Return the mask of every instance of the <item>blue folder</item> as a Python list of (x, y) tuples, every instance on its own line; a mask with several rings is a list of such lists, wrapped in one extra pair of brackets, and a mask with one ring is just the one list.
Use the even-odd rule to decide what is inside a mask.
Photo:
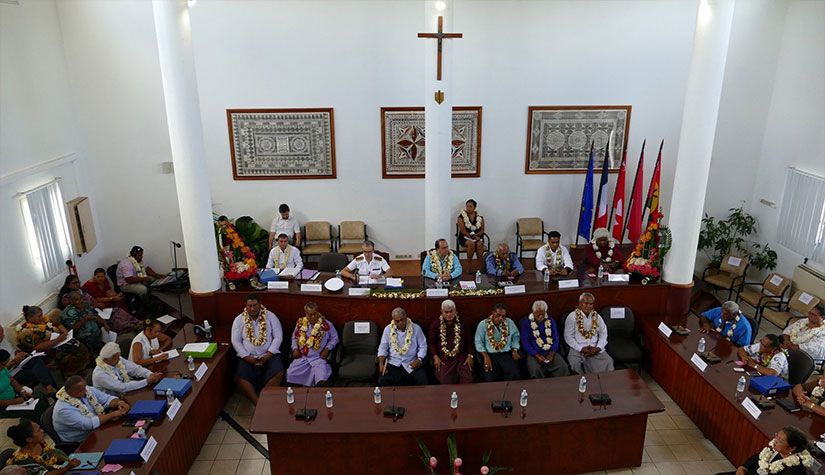
[(788, 382), (774, 375), (768, 375), (759, 377), (751, 378), (750, 382), (750, 386), (758, 391), (763, 395), (768, 396), (783, 392), (789, 391), (791, 387)]
[(129, 439), (117, 439), (112, 441), (104, 453), (103, 458), (107, 464), (126, 462), (141, 462), (140, 453), (147, 441), (146, 439), (134, 438)]
[(160, 420), (163, 416), (167, 408), (167, 401), (165, 400), (140, 400), (135, 402), (128, 412), (127, 415), (130, 420), (136, 420), (146, 418), (150, 418), (156, 420)]
[(185, 395), (191, 388), (191, 381), (188, 379), (164, 378), (155, 386), (154, 391), (155, 395), (161, 396), (165, 396), (167, 389), (171, 388), (174, 396), (179, 398)]
[(258, 278), (261, 283), (265, 284), (271, 281), (276, 281), (280, 279), (274, 269), (265, 269), (258, 271)]

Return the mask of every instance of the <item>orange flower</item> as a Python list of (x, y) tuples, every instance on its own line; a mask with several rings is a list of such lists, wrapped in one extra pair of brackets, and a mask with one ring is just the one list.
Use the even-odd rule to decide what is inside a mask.
[(247, 246), (243, 246), (241, 249), (242, 252), (246, 253), (250, 251), (249, 247)]

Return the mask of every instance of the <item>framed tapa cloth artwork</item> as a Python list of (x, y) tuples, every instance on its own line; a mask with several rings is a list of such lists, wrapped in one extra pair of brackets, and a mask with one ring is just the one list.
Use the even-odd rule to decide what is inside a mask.
[(227, 116), (234, 180), (298, 179), (323, 179), (336, 177), (333, 108), (304, 108), (300, 109), (227, 109)]
[[(382, 178), (423, 178), (425, 170), (425, 113), (423, 107), (383, 107), (381, 112), (382, 156)], [(480, 177), (482, 107), (478, 106), (454, 106), (452, 113), (452, 177)]]
[(631, 105), (618, 106), (529, 106), (528, 113), (527, 142), (525, 170), (527, 174), (587, 173), (591, 141), (594, 148), (594, 163), (601, 163), (609, 140), (610, 132), (615, 131), (613, 151), (613, 163), (609, 164), (610, 172), (618, 172), (623, 152), (627, 143), (631, 112)]

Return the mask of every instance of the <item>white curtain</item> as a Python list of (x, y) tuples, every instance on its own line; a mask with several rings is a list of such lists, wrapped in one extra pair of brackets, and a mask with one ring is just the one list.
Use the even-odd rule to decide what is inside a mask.
[(780, 216), (778, 228), (778, 242), (789, 249), (794, 251), (821, 264), (825, 264), (825, 243), (823, 243), (823, 208), (825, 204), (825, 179), (790, 167), (788, 174)]
[(58, 182), (53, 182), (44, 186), (25, 193), (25, 203), (31, 223), (30, 230), (36, 243), (39, 260), (43, 270), (46, 282), (60, 274), (65, 267), (65, 261), (71, 257), (71, 250), (66, 217)]

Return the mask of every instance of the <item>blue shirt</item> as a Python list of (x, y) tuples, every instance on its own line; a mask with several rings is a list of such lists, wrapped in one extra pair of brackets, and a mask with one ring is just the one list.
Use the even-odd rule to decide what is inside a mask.
[(489, 353), (503, 353), (510, 352), (511, 350), (520, 348), (519, 331), (512, 319), (506, 318), (499, 326), (493, 325), (493, 341), (499, 342), (501, 338), (500, 327), (507, 324), (508, 338), (503, 348), (497, 350), (493, 348), (487, 333), (487, 318), (480, 321), (477, 327), (474, 340), (476, 350), (480, 353), (484, 352)]
[[(493, 274), (497, 276), (502, 276), (502, 270), (496, 268), (496, 253), (490, 253), (487, 257), (486, 262), (486, 266), (487, 274)], [(522, 265), (514, 252), (510, 252), (510, 270), (517, 270), (519, 274), (523, 274), (524, 270)], [(504, 264), (502, 261), (502, 265)]]
[(420, 326), (409, 320), (404, 332), (397, 331), (396, 336), (399, 349), (403, 348), (406, 337), (408, 332), (413, 332), (411, 338), (410, 345), (405, 354), (401, 355), (394, 350), (392, 346), (391, 339), (392, 323), (386, 326), (383, 332), (379, 346), (377, 355), (387, 357), (389, 364), (398, 367), (411, 364), (417, 357), (422, 359), (426, 356), (427, 350), (427, 340)]
[[(100, 426), (100, 421), (93, 408), (85, 396), (81, 400), (86, 406), (93, 417), (87, 417), (82, 414), (79, 409), (61, 400), (56, 402), (53, 414), (53, 423), (55, 430), (60, 438), (64, 442), (82, 442), (92, 431)], [(115, 397), (98, 390), (88, 385), (87, 388), (97, 399), (98, 403), (106, 409)]]
[[(445, 259), (440, 259), (442, 265), (442, 269), (446, 267), (450, 255), (453, 255), (453, 269), (450, 273), (450, 279), (457, 279), (462, 273), (462, 267), (459, 259), (451, 250), (449, 255)], [(437, 279), (437, 274), (432, 269), (431, 253), (428, 252), (422, 265), (422, 276), (433, 279)]]
[[(553, 318), (548, 315), (545, 319), (550, 322), (550, 329), (552, 341), (550, 350), (545, 350), (537, 344), (529, 318), (524, 318), (521, 324), (520, 333), (520, 339), (522, 345), (529, 356), (534, 356), (538, 354), (545, 356), (552, 352), (557, 352), (561, 335), (558, 335), (557, 326)], [(547, 337), (545, 327), (545, 322), (536, 322), (541, 340), (546, 341)]]
[[(749, 322), (745, 315), (740, 313), (739, 320), (729, 340), (733, 343), (739, 346), (749, 345), (751, 341), (752, 330)], [(701, 315), (706, 317), (711, 323), (714, 329), (719, 328), (721, 320), (723, 320), (721, 315), (722, 307), (718, 307), (705, 312)], [(723, 337), (727, 338), (728, 333), (736, 319), (722, 323), (722, 327), (720, 333)]]

